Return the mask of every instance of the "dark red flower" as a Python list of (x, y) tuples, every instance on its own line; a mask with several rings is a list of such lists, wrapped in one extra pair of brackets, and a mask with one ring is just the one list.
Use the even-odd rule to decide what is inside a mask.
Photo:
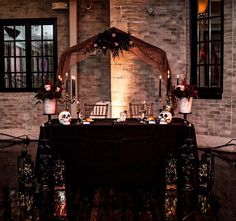
[(53, 81), (49, 81), (45, 84), (41, 85), (35, 96), (36, 100), (37, 99), (39, 100), (35, 103), (39, 103), (41, 99), (43, 102), (43, 100), (48, 98), (49, 99), (58, 99), (62, 97), (62, 85), (60, 84), (53, 85), (52, 82)]
[(198, 92), (195, 86), (193, 85), (191, 85), (187, 83), (187, 79), (185, 78), (184, 78), (181, 83), (181, 84), (176, 87), (173, 93), (174, 93), (175, 96), (180, 99), (185, 97), (189, 99), (190, 97), (197, 98), (198, 98)]

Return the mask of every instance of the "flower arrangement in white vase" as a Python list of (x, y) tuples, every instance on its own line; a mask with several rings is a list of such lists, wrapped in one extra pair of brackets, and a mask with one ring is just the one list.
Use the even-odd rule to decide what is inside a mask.
[(179, 85), (178, 84), (174, 91), (175, 92), (173, 92), (175, 96), (179, 101), (179, 109), (180, 113), (187, 114), (187, 113), (191, 113), (192, 108), (192, 104), (193, 98), (198, 98), (198, 92), (195, 86), (194, 85), (190, 85), (187, 81), (187, 80), (186, 76)]
[(55, 114), (56, 112), (56, 101), (62, 97), (62, 85), (60, 84), (53, 85), (51, 81), (49, 81), (45, 84), (41, 85), (35, 96), (36, 100), (37, 99), (39, 100), (35, 103), (37, 104), (42, 102), (43, 100), (44, 114)]

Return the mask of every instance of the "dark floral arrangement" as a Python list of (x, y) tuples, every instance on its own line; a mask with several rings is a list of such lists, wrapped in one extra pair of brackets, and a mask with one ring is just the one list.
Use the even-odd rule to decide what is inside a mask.
[(39, 103), (44, 100), (48, 98), (49, 99), (60, 99), (62, 96), (62, 85), (60, 84), (53, 85), (52, 82), (53, 81), (49, 81), (45, 84), (41, 85), (35, 96), (36, 100), (37, 98), (38, 100), (36, 103), (36, 104)]
[(198, 98), (198, 92), (195, 86), (194, 85), (190, 85), (187, 81), (186, 77), (182, 80), (181, 84), (177, 85), (177, 86), (173, 92), (175, 96), (176, 97), (180, 99), (186, 97), (184, 98), (190, 99), (190, 97), (197, 98)]
[(87, 53), (91, 53), (95, 51), (99, 54), (104, 54), (104, 56), (109, 48), (111, 52), (113, 57), (118, 57), (121, 52), (122, 55), (123, 51), (123, 50), (127, 51), (131, 48), (134, 47), (131, 37), (131, 33), (127, 32), (129, 33), (122, 32), (114, 28), (110, 28), (112, 29), (107, 30), (102, 33), (99, 33), (97, 37), (93, 43), (90, 47), (86, 49), (85, 54)]

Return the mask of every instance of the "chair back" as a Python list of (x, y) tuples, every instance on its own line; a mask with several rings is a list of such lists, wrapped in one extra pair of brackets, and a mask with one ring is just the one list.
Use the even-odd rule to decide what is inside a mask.
[(107, 118), (108, 112), (108, 104), (89, 104), (85, 103), (84, 105), (84, 109), (85, 115), (86, 117), (97, 118)]
[(153, 103), (129, 103), (129, 108), (130, 118), (135, 118), (140, 117), (140, 114), (145, 111), (146, 111), (146, 115), (149, 116), (153, 116)]

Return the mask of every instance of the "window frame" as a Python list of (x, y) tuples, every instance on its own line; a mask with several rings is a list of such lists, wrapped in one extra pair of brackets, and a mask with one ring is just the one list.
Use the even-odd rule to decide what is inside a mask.
[[(198, 69), (198, 56), (199, 54), (198, 49), (198, 45), (200, 45), (200, 41), (198, 39), (198, 19), (199, 21), (198, 12), (198, 0), (193, 0), (195, 1), (190, 1), (190, 48), (191, 60), (191, 64), (190, 71), (191, 69), (190, 80), (191, 84), (196, 85), (197, 88), (199, 93), (199, 98), (202, 99), (222, 99), (223, 89), (223, 80), (224, 72), (223, 74), (224, 60), (224, 44), (223, 46), (224, 40), (224, 0), (221, 0), (221, 7), (220, 11), (221, 11), (220, 19), (221, 23), (220, 28), (220, 43), (221, 47), (220, 68), (220, 83), (218, 87), (200, 87), (197, 85)], [(208, 69), (212, 67), (212, 64), (204, 64), (204, 67)], [(208, 22), (211, 19), (216, 18), (213, 16), (208, 16), (207, 18)], [(211, 43), (213, 42), (211, 41), (205, 41)], [(208, 73), (208, 78), (209, 76), (209, 71)], [(208, 30), (209, 32), (209, 28), (208, 26)]]
[[(53, 27), (53, 57), (52, 55), (53, 61), (53, 77), (52, 81), (55, 83), (56, 82), (57, 60), (58, 55), (57, 54), (57, 22), (56, 18), (42, 18), (38, 19), (38, 18), (34, 19), (28, 18), (30, 19), (0, 19), (0, 73), (2, 73), (0, 76), (0, 92), (35, 92), (39, 89), (38, 88), (34, 88), (32, 87), (32, 83), (31, 76), (32, 78), (31, 67), (32, 62), (31, 60), (32, 56), (31, 55), (31, 42), (34, 41), (31, 37), (31, 25), (52, 25)], [(26, 34), (25, 38), (26, 45), (25, 50), (26, 48), (26, 87), (24, 88), (5, 88), (4, 81), (4, 32), (3, 27), (6, 26), (20, 26), (22, 25), (26, 27)]]

